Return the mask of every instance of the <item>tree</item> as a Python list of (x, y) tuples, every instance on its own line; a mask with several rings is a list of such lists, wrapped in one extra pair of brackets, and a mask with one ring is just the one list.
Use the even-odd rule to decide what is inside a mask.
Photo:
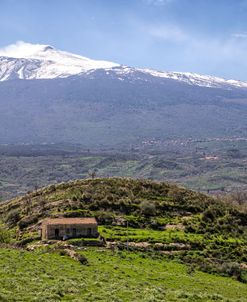
[(91, 170), (90, 171), (89, 169), (88, 174), (92, 179), (96, 178), (97, 174), (97, 170), (95, 169)]
[(16, 209), (12, 210), (11, 210), (7, 216), (5, 222), (6, 220), (7, 225), (11, 227), (15, 226), (20, 219), (20, 214), (18, 210)]
[(11, 236), (10, 235), (9, 231), (2, 227), (0, 227), (0, 243), (9, 243), (10, 241)]
[(154, 216), (156, 213), (156, 207), (154, 203), (147, 201), (143, 201), (140, 205), (140, 209), (142, 214), (148, 217), (149, 216)]

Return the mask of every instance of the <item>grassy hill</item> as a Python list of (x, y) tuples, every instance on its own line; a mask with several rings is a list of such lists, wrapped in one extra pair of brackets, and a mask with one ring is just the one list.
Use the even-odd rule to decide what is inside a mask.
[[(23, 301), (31, 301), (32, 292), (37, 292), (38, 301), (109, 301), (109, 296), (114, 297), (114, 301), (246, 301), (247, 261), (247, 215), (241, 208), (210, 197), (172, 184), (122, 178), (99, 178), (88, 180), (80, 180), (50, 186), (4, 203), (0, 204), (0, 217), (1, 221), (0, 236), (1, 245), (0, 276), (0, 298), (9, 300), (12, 284), (18, 284), (15, 290), (16, 297), (24, 295)], [(94, 216), (98, 219), (100, 233), (106, 240), (111, 249), (103, 247), (85, 248), (85, 239), (72, 239), (66, 242), (73, 245), (78, 252), (87, 258), (89, 265), (83, 266), (57, 251), (55, 243), (48, 246), (39, 243), (39, 225), (45, 217), (83, 217)], [(29, 293), (25, 292), (25, 280), (29, 280)]]

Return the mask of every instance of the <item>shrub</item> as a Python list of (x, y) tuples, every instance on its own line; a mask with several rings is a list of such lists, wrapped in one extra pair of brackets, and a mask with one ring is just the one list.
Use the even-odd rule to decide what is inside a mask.
[(97, 220), (99, 224), (111, 225), (113, 223), (114, 219), (115, 218), (113, 213), (107, 212), (97, 212), (96, 215)]
[(34, 224), (38, 222), (38, 216), (29, 216), (31, 217), (27, 217), (19, 221), (18, 224), (19, 228), (22, 230), (32, 224)]
[(228, 274), (226, 275), (232, 276), (238, 280), (239, 281), (246, 283), (247, 281), (247, 275), (246, 270), (242, 269), (239, 263), (231, 262), (229, 263), (225, 263), (221, 266), (221, 270), (222, 272)]
[(93, 216), (92, 212), (88, 210), (84, 210), (80, 209), (78, 210), (65, 212), (63, 215), (65, 217), (89, 217)]
[(59, 251), (59, 254), (62, 256), (68, 256), (73, 259), (79, 262), (84, 265), (87, 265), (88, 263), (88, 262), (87, 258), (83, 255), (78, 253), (73, 250), (67, 249), (63, 249)]
[(0, 243), (9, 243), (11, 238), (9, 231), (4, 228), (0, 228)]
[(140, 209), (141, 213), (145, 216), (154, 216), (156, 213), (156, 208), (155, 204), (147, 201), (143, 201), (140, 205)]
[(6, 224), (10, 227), (12, 227), (16, 226), (18, 222), (20, 219), (20, 214), (19, 210), (15, 209), (13, 210), (11, 210), (8, 214), (5, 220)]
[(213, 205), (215, 206), (212, 206), (205, 210), (202, 216), (202, 220), (206, 222), (211, 222), (215, 220), (216, 218), (224, 215), (223, 210), (218, 207), (216, 206), (218, 205)]

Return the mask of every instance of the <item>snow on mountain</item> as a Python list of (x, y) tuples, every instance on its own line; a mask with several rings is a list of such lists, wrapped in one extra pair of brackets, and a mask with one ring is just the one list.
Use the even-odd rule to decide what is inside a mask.
[(54, 49), (52, 46), (47, 45), (33, 44), (21, 42), (17, 42), (16, 44), (8, 46), (4, 49), (0, 49), (0, 81), (2, 81), (16, 78), (25, 79), (46, 79), (60, 77), (66, 77), (88, 71), (89, 70), (103, 68), (110, 68), (115, 66), (119, 66), (119, 64), (105, 61), (93, 60), (85, 57)]
[(159, 77), (168, 78), (184, 82), (188, 84), (193, 85), (208, 87), (216, 87), (214, 88), (225, 86), (232, 86), (242, 88), (247, 88), (247, 82), (235, 80), (227, 80), (223, 78), (206, 75), (201, 75), (196, 73), (184, 72), (164, 72), (147, 69), (144, 70), (144, 71), (154, 76)]
[(159, 71), (151, 69), (146, 69), (134, 68), (123, 66), (119, 67), (113, 69), (119, 76), (124, 75), (132, 75), (137, 72), (154, 76), (152, 77), (171, 79), (186, 83), (192, 85), (204, 87), (219, 88), (225, 88), (230, 89), (234, 87), (239, 88), (247, 88), (247, 82), (235, 80), (228, 80), (223, 78), (206, 75), (201, 75), (196, 73), (184, 72), (171, 72)]
[(186, 72), (171, 72), (159, 71), (148, 69), (132, 68), (108, 61), (94, 60), (67, 52), (58, 50), (49, 45), (33, 44), (22, 42), (21, 41), (4, 48), (0, 49), (0, 81), (4, 81), (14, 79), (42, 79), (63, 78), (84, 73), (90, 73), (98, 69), (105, 69), (107, 73), (111, 71), (115, 73), (119, 80), (124, 80), (124, 77), (131, 77), (131, 79), (142, 80), (147, 80), (145, 75), (150, 75), (154, 77), (161, 78), (171, 79), (192, 85), (205, 87), (224, 88), (228, 89), (235, 88), (247, 88), (247, 82), (232, 80), (227, 80), (222, 78)]

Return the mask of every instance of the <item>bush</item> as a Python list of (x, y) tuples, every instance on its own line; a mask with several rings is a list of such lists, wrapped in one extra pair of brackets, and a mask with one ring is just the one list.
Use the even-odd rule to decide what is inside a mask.
[(0, 228), (0, 243), (9, 243), (11, 238), (9, 231), (4, 228)]
[(8, 214), (5, 220), (6, 224), (10, 227), (12, 227), (16, 226), (21, 217), (20, 216), (20, 212), (16, 209), (12, 210), (8, 213)]
[(204, 211), (202, 216), (202, 220), (206, 222), (210, 222), (215, 221), (217, 217), (219, 217), (224, 216), (225, 212), (224, 214), (224, 209), (221, 208), (217, 205), (215, 205), (210, 207)]
[(59, 251), (59, 254), (62, 256), (68, 256), (73, 259), (79, 262), (84, 265), (87, 265), (88, 263), (88, 262), (87, 258), (83, 255), (78, 253), (73, 250), (67, 249), (63, 249)]
[(38, 222), (38, 216), (29, 216), (31, 217), (27, 217), (19, 221), (18, 224), (19, 228), (22, 230), (30, 225), (34, 224)]
[(143, 201), (140, 205), (140, 209), (141, 213), (145, 216), (154, 216), (156, 213), (156, 208), (155, 204), (147, 201)]
[(113, 222), (115, 217), (113, 213), (107, 212), (97, 212), (96, 215), (95, 215), (99, 224), (111, 225)]
[(87, 210), (84, 210), (80, 209), (78, 210), (65, 212), (63, 215), (65, 217), (89, 217), (93, 216), (91, 211)]
[(32, 242), (38, 240), (40, 240), (40, 236), (36, 236), (32, 237), (29, 237), (17, 242), (16, 245), (16, 247), (23, 247)]
[(242, 269), (239, 263), (231, 262), (229, 263), (224, 263), (221, 267), (222, 272), (228, 274), (226, 275), (232, 276), (238, 280), (239, 281), (246, 283), (247, 281), (247, 274), (245, 269)]

